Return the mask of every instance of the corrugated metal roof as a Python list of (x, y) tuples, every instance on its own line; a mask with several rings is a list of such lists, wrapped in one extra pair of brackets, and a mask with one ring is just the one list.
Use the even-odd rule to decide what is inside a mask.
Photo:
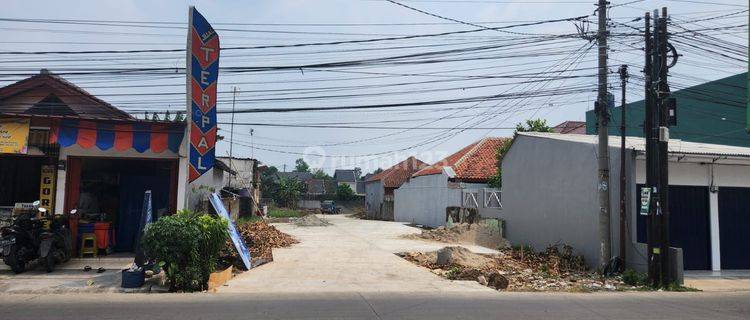
[[(691, 142), (675, 139), (670, 139), (668, 146), (669, 152), (675, 154), (685, 154), (711, 156), (742, 157), (750, 157), (750, 148), (744, 147)], [(518, 135), (534, 137), (567, 141), (591, 144), (598, 144), (598, 136), (594, 135), (568, 134), (549, 133), (527, 132), (519, 132)], [(626, 148), (645, 152), (645, 138), (629, 136), (626, 139)], [(611, 147), (619, 147), (620, 143), (620, 137), (611, 135), (609, 143)]]

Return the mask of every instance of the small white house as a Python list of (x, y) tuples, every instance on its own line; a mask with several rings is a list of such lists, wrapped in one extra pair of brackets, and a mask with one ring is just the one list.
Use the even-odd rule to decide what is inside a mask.
[(505, 138), (485, 138), (467, 146), (448, 157), (418, 171), (406, 182), (394, 191), (394, 220), (419, 224), (431, 227), (445, 226), (450, 211), (454, 208), (475, 208), (481, 217), (500, 217), (500, 195), (499, 190), (488, 187), (487, 183), (497, 170), (497, 161), (496, 156), (498, 149), (509, 139)]

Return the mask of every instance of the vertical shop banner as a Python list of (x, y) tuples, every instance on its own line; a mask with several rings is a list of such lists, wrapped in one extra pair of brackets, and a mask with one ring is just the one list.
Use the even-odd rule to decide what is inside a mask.
[(247, 270), (251, 269), (250, 253), (243, 240), (241, 236), (237, 230), (235, 224), (231, 219), (229, 214), (222, 202), (217, 193), (213, 193), (209, 196), (209, 200), (218, 215), (228, 221), (228, 227), (229, 235), (231, 239)]
[(47, 212), (54, 213), (54, 208), (56, 192), (55, 193), (56, 175), (57, 168), (53, 165), (41, 165), (40, 193), (39, 199), (40, 201), (40, 207), (47, 209)]
[(217, 83), (219, 68), (219, 53), (220, 49), (219, 36), (207, 21), (192, 5), (189, 14), (189, 26), (187, 48), (187, 71), (188, 127), (189, 149), (188, 147), (189, 167), (188, 181), (192, 182), (212, 168), (215, 161), (215, 148), (217, 129), (216, 103), (217, 99)]
[(0, 153), (25, 154), (28, 152), (28, 141), (30, 125), (30, 119), (19, 119), (9, 118), (7, 119), (0, 119)]

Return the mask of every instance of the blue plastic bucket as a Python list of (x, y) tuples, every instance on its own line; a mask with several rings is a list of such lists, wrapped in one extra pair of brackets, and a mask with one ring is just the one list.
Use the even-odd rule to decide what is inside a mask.
[(139, 288), (144, 284), (145, 280), (145, 272), (142, 270), (134, 271), (127, 269), (122, 270), (122, 282), (121, 287), (126, 288)]

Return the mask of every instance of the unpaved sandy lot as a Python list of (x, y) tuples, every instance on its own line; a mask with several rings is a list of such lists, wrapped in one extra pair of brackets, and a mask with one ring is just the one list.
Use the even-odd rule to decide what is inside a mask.
[[(274, 262), (242, 274), (229, 281), (228, 285), (219, 289), (219, 292), (261, 292), (270, 293), (293, 292), (303, 293), (314, 292), (432, 292), (493, 291), (473, 281), (451, 281), (440, 277), (395, 255), (396, 252), (413, 251), (432, 251), (445, 247), (444, 243), (404, 238), (403, 235), (419, 233), (420, 229), (407, 226), (403, 223), (355, 219), (339, 215), (320, 216), (329, 222), (329, 226), (300, 226), (288, 223), (275, 225), (279, 230), (295, 237), (300, 243), (288, 248), (273, 249)], [(497, 252), (484, 247), (467, 245), (466, 247), (477, 253), (492, 253)]]

